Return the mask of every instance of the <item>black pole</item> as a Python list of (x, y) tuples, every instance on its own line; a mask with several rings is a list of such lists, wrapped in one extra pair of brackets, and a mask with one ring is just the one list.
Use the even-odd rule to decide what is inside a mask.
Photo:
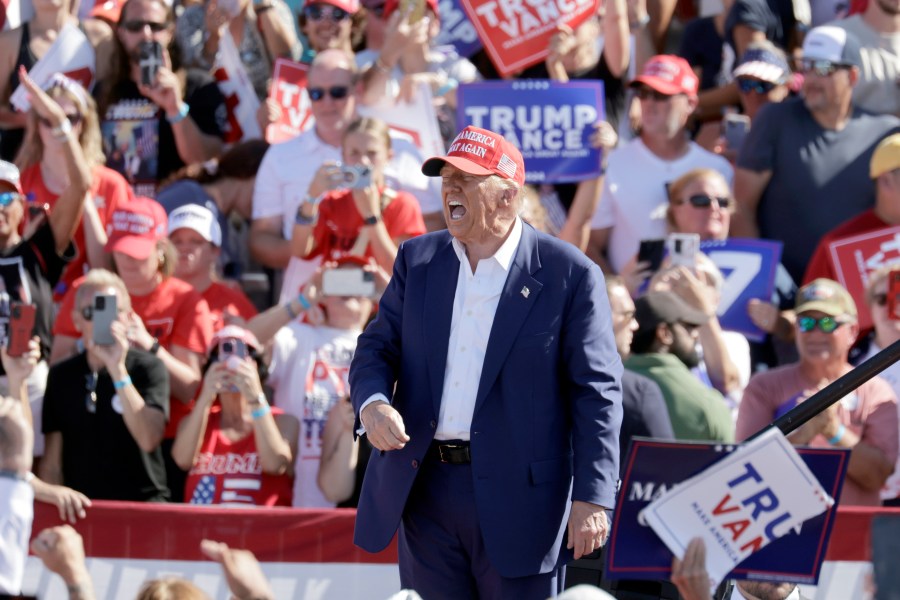
[(773, 427), (779, 428), (786, 436), (873, 377), (877, 375), (891, 365), (900, 360), (900, 341), (897, 341), (870, 358), (807, 399), (752, 436), (748, 440), (755, 438)]

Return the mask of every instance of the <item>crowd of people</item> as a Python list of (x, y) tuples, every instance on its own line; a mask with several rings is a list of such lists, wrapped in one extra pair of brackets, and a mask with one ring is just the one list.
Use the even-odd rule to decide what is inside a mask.
[[(467, 57), (436, 41), (445, 33), (437, 0), (423, 0), (420, 14), (397, 0), (179, 0), (116, 0), (92, 2), (33, 0), (33, 17), (0, 33), (0, 319), (5, 339), (14, 333), (16, 307), (35, 306), (33, 336), (21, 357), (2, 352), (1, 391), (20, 402), (33, 434), (33, 465), (7, 469), (73, 523), (99, 499), (320, 508), (357, 505), (372, 444), (356, 431), (348, 374), (360, 334), (374, 316), (407, 240), (441, 229), (475, 207), (447, 201), (447, 178), (421, 168), (426, 157), (407, 134), (391, 128), (379, 114), (428, 90), (445, 147), (457, 136), (457, 88), (500, 76), (483, 49)], [(897, 0), (867, 0), (846, 14), (845, 2), (608, 0), (579, 27), (558, 26), (545, 59), (514, 77), (604, 81), (605, 105), (589, 139), (601, 155), (597, 177), (568, 183), (527, 185), (520, 216), (531, 227), (570, 243), (603, 269), (617, 351), (624, 364), (620, 445), (623, 457), (632, 436), (731, 443), (743, 440), (900, 337), (900, 288), (892, 287), (900, 254), (887, 240), (852, 280), (834, 247), (864, 234), (885, 241), (900, 223), (900, 11)], [(792, 443), (851, 450), (842, 504), (900, 506), (898, 459), (900, 372), (892, 366), (790, 435)], [(261, 105), (256, 118), (263, 133), (283, 110), (269, 96), (274, 64), (281, 57), (305, 63), (311, 126), (292, 139), (274, 145), (254, 138), (228, 144), (228, 103), (213, 75), (224, 38), (231, 37)], [(671, 253), (655, 261), (643, 245), (675, 234), (720, 243), (742, 238), (776, 241), (782, 246), (771, 296), (747, 300), (743, 312), (761, 335), (749, 339), (722, 320), (740, 284), (701, 251), (682, 262)], [(80, 30), (96, 65), (87, 75), (57, 73), (38, 83), (29, 74), (67, 27)], [(146, 78), (147, 47), (160, 49), (151, 81)], [(19, 86), (27, 92), (28, 110), (10, 100)]]

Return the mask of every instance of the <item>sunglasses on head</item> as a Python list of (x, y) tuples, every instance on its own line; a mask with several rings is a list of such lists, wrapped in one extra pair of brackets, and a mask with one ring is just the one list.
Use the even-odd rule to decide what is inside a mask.
[(664, 94), (648, 87), (639, 87), (636, 92), (637, 97), (641, 100), (654, 100), (658, 102), (663, 102), (671, 99), (673, 95)]
[[(81, 114), (75, 113), (70, 114), (66, 114), (66, 118), (72, 126), (79, 124), (83, 118)], [(38, 122), (46, 127), (53, 127), (53, 124), (50, 120), (43, 117), (38, 117)]]
[(324, 88), (316, 87), (307, 89), (308, 96), (312, 102), (318, 102), (328, 95), (335, 100), (340, 100), (346, 98), (349, 92), (349, 86), (334, 86), (329, 88)]
[(808, 316), (803, 316), (798, 318), (797, 323), (800, 331), (805, 333), (813, 331), (817, 326), (823, 333), (830, 334), (847, 322), (831, 316), (826, 316), (818, 319)]
[(797, 62), (797, 69), (800, 73), (807, 74), (813, 73), (824, 78), (830, 76), (839, 70), (852, 68), (851, 66), (826, 60), (806, 59), (799, 59)]
[(749, 93), (766, 94), (776, 87), (776, 83), (767, 82), (754, 79), (743, 78), (739, 78), (736, 80), (740, 93)]
[(304, 9), (304, 13), (308, 20), (319, 21), (328, 18), (334, 23), (338, 23), (350, 17), (350, 13), (342, 9), (332, 6), (311, 5)]
[(9, 206), (18, 199), (22, 198), (21, 194), (14, 192), (5, 192), (0, 194), (0, 206), (5, 207)]
[(134, 33), (141, 32), (144, 28), (149, 26), (151, 32), (156, 33), (162, 32), (168, 28), (168, 23), (164, 23), (140, 20), (129, 20), (122, 23), (122, 27), (128, 31)]
[(691, 196), (685, 200), (679, 201), (679, 205), (687, 203), (696, 208), (709, 208), (714, 201), (721, 210), (729, 210), (732, 206), (734, 202), (732, 198), (726, 197), (717, 197), (701, 194), (697, 194)]

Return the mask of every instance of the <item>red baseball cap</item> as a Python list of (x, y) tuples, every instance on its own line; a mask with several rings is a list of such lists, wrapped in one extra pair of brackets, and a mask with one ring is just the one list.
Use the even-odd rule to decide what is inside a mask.
[(330, 5), (343, 10), (352, 15), (359, 11), (360, 7), (360, 3), (359, 0), (307, 0), (303, 6), (309, 6), (315, 4), (323, 4)]
[(457, 136), (450, 145), (447, 155), (443, 157), (432, 157), (425, 161), (422, 167), (423, 174), (432, 177), (440, 176), (440, 169), (447, 163), (468, 174), (485, 176), (493, 174), (516, 182), (522, 186), (525, 181), (525, 170), (523, 158), (518, 149), (500, 135), (488, 130), (468, 125)]
[[(383, 18), (386, 19), (399, 7), (399, 0), (386, 0), (383, 11)], [(438, 4), (438, 0), (425, 0), (426, 7), (430, 8), (435, 15), (439, 17)]]
[(115, 25), (119, 22), (122, 8), (126, 2), (123, 0), (97, 0), (94, 6), (91, 10), (89, 16), (95, 18), (103, 19)]
[(143, 260), (147, 258), (156, 250), (157, 242), (166, 237), (167, 227), (167, 216), (165, 211), (159, 203), (149, 198), (138, 196), (116, 208), (106, 226), (108, 239), (105, 249), (106, 252), (118, 251), (138, 260)]
[(685, 94), (689, 96), (697, 96), (699, 81), (688, 62), (681, 57), (670, 55), (658, 55), (651, 58), (645, 65), (640, 75), (630, 83), (631, 87), (641, 84), (645, 85), (660, 93), (668, 95)]

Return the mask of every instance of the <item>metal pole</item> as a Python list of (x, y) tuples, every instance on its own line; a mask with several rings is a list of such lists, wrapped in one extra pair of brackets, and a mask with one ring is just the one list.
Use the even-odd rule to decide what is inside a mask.
[(900, 360), (900, 340), (870, 358), (807, 399), (752, 436), (748, 440), (755, 438), (771, 428), (778, 427), (786, 436), (873, 377), (877, 375), (891, 365)]

